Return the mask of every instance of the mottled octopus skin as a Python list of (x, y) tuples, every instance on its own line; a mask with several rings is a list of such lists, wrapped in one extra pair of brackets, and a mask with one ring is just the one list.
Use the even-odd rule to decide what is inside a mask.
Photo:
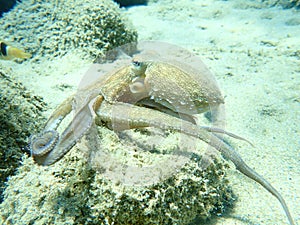
[[(125, 66), (102, 77), (93, 84), (86, 87), (78, 91), (76, 95), (70, 97), (58, 107), (49, 119), (45, 126), (44, 132), (54, 129), (53, 138), (56, 138), (56, 130), (60, 123), (72, 110), (72, 103), (75, 97), (79, 106), (73, 119), (54, 144), (51, 140), (46, 141), (42, 152), (35, 148), (34, 142), (43, 137), (43, 133), (39, 136), (35, 136), (32, 140), (31, 147), (32, 155), (37, 163), (43, 165), (50, 165), (61, 159), (81, 138), (90, 128), (93, 123), (100, 125), (107, 124), (115, 130), (122, 130), (145, 127), (154, 127), (165, 129), (174, 130), (200, 139), (218, 150), (227, 158), (231, 160), (239, 171), (262, 186), (278, 199), (284, 210), (290, 224), (295, 224), (287, 206), (283, 198), (275, 188), (261, 176), (248, 166), (234, 149), (213, 133), (224, 133), (233, 137), (242, 138), (218, 128), (209, 128), (196, 125), (193, 119), (194, 114), (205, 112), (212, 107), (217, 107), (224, 102), (223, 98), (219, 89), (196, 70), (192, 68), (188, 68), (185, 64), (179, 63), (174, 64), (162, 61), (143, 61), (134, 59), (131, 65)], [(185, 115), (185, 120), (172, 116), (179, 113)], [(51, 143), (48, 150), (46, 152), (47, 143)], [(50, 135), (47, 132), (47, 137), (51, 139)], [(150, 106), (153, 108), (146, 108)]]

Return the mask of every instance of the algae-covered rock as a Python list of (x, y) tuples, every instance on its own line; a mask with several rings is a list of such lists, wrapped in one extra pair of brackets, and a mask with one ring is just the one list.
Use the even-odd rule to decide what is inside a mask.
[(249, 1), (237, 0), (232, 1), (235, 2), (237, 7), (246, 9), (247, 8), (256, 8), (258, 9), (272, 7), (277, 6), (281, 7), (285, 9), (295, 8), (296, 9), (300, 9), (300, 0), (267, 0), (263, 1), (259, 0)]
[[(232, 193), (228, 185), (228, 181), (225, 176), (226, 166), (222, 160), (216, 160), (202, 171), (201, 161), (203, 152), (199, 150), (199, 154), (191, 153), (189, 162), (175, 172), (155, 183), (146, 186), (136, 185), (127, 185), (121, 181), (117, 182), (113, 181), (104, 175), (104, 170), (99, 170), (92, 166), (88, 155), (90, 151), (84, 150), (84, 146), (91, 141), (88, 136), (59, 162), (49, 167), (38, 166), (31, 158), (24, 157), (23, 165), (18, 169), (18, 173), (9, 180), (7, 189), (5, 191), (5, 199), (0, 206), (0, 223), (7, 224), (118, 224), (126, 225), (133, 224), (139, 225), (156, 224), (178, 224), (182, 225), (191, 223), (197, 217), (203, 219), (209, 218), (212, 213), (223, 213), (225, 205), (232, 203)], [(145, 163), (145, 154), (153, 156), (160, 150), (158, 146), (154, 151), (138, 151), (136, 147), (131, 149), (132, 145), (123, 137), (119, 137), (112, 131), (101, 126), (98, 130), (100, 139), (104, 142), (105, 146), (120, 157), (120, 162), (129, 155), (135, 153), (135, 158), (140, 159)], [(140, 131), (130, 131), (135, 135), (139, 135)], [(143, 132), (143, 137), (150, 134)], [(177, 134), (169, 133), (170, 137)], [(110, 166), (107, 170), (114, 170)], [(129, 153), (126, 157), (125, 151)]]
[(270, 6), (280, 6), (284, 8), (285, 9), (293, 8), (300, 9), (300, 0), (267, 0), (269, 1), (265, 1), (264, 4), (266, 4)]
[(130, 26), (122, 14), (117, 4), (110, 0), (93, 0), (89, 1), (79, 0), (68, 0), (64, 1), (48, 0), (44, 1), (23, 1), (19, 3), (0, 21), (1, 31), (1, 39), (5, 39), (12, 42), (18, 43), (25, 48), (28, 52), (32, 53), (35, 59), (45, 55), (51, 58), (59, 55), (63, 55), (69, 52), (76, 51), (91, 57), (96, 58), (102, 55), (104, 51), (128, 43), (137, 41), (137, 33)]
[(32, 134), (37, 132), (39, 126), (40, 128), (39, 122), (43, 120), (41, 113), (44, 109), (45, 105), (41, 98), (33, 95), (19, 82), (11, 76), (11, 72), (0, 67), (0, 122), (1, 126), (0, 131), (0, 194), (0, 202), (2, 199), (2, 193), (5, 186), (4, 182), (6, 181), (7, 177), (13, 174), (17, 166), (19, 166), (21, 157), (25, 151), (21, 151), (27, 144), (27, 138)]

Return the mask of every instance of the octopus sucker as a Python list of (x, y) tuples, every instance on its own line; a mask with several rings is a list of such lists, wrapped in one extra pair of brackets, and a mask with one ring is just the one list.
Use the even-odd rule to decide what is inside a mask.
[[(89, 130), (93, 123), (93, 114), (89, 105), (87, 105), (79, 110), (70, 123), (60, 136), (56, 130), (47, 131), (44, 135), (38, 135), (33, 137), (30, 141), (30, 146), (33, 157), (38, 164), (46, 166), (46, 165), (50, 165), (56, 162), (61, 159), (64, 155), (68, 153), (75, 144), (82, 138), (85, 133)], [(44, 146), (38, 143), (43, 143), (47, 140), (50, 144)], [(52, 120), (56, 122), (56, 120)]]
[(30, 146), (31, 154), (35, 161), (40, 164), (41, 160), (39, 159), (43, 158), (54, 149), (55, 145), (56, 146), (59, 139), (59, 134), (57, 131), (53, 130), (47, 130), (49, 131), (45, 131), (38, 135), (33, 135), (30, 139)]

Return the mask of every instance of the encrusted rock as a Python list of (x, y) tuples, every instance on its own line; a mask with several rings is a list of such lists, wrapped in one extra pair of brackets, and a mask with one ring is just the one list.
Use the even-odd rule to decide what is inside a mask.
[(95, 59), (103, 54), (105, 50), (111, 49), (117, 46), (136, 41), (137, 37), (136, 31), (130, 27), (128, 22), (121, 13), (117, 4), (110, 0), (94, 0), (88, 1), (80, 0), (76, 1), (70, 0), (64, 1), (46, 0), (44, 1), (24, 1), (18, 4), (0, 21), (1, 31), (1, 39), (17, 43), (24, 47), (28, 52), (32, 53), (35, 59), (45, 55), (46, 54), (49, 58), (65, 54), (68, 52), (77, 51), (82, 53)]
[[(30, 220), (37, 224), (120, 224), (124, 225), (135, 224), (147, 225), (154, 224), (188, 224), (196, 219), (207, 219), (213, 214), (221, 214), (224, 210), (226, 204), (232, 204), (233, 197), (226, 178), (226, 164), (222, 161), (216, 160), (203, 171), (201, 167), (202, 154), (191, 154), (189, 162), (175, 173), (154, 184), (146, 186), (125, 185), (121, 182), (115, 182), (104, 176), (102, 172), (92, 168), (86, 154), (82, 149), (85, 142), (75, 148), (59, 162), (49, 167), (38, 166), (31, 158), (25, 157), (22, 165), (17, 174), (10, 179), (5, 194), (5, 200), (0, 206), (0, 224), (30, 224)], [(120, 153), (129, 150), (131, 144), (118, 138), (114, 132), (103, 127), (99, 131), (99, 137), (106, 143), (111, 143), (109, 147)], [(121, 157), (128, 157), (117, 153), (122, 161)], [(149, 156), (154, 155), (156, 151), (152, 153), (148, 152)], [(130, 131), (135, 133), (138, 131)]]
[[(41, 113), (45, 108), (45, 104), (41, 98), (33, 95), (22, 84), (12, 77), (11, 72), (0, 67), (0, 119), (1, 129), (0, 138), (0, 159), (1, 163), (0, 172), (0, 195), (1, 196), (8, 176), (13, 175), (17, 166), (19, 166), (21, 157), (23, 154), (22, 148), (27, 147), (27, 139), (32, 133), (36, 133), (40, 127), (39, 122), (44, 120)], [(0, 201), (2, 201), (2, 196), (0, 197)]]
[(260, 9), (261, 8), (265, 8), (277, 6), (281, 7), (285, 9), (295, 8), (296, 9), (300, 9), (300, 0), (267, 0), (263, 1), (257, 0), (253, 1), (249, 1), (235, 0), (236, 4), (239, 8), (256, 8)]

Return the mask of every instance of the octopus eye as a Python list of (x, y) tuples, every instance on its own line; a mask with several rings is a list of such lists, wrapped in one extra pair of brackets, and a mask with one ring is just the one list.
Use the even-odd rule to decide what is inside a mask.
[(134, 77), (137, 77), (144, 76), (145, 71), (147, 68), (147, 63), (139, 58), (135, 57), (137, 58), (133, 58), (131, 63), (131, 67), (133, 74)]
[(132, 61), (132, 65), (136, 67), (140, 67), (142, 64), (140, 61), (134, 60)]

